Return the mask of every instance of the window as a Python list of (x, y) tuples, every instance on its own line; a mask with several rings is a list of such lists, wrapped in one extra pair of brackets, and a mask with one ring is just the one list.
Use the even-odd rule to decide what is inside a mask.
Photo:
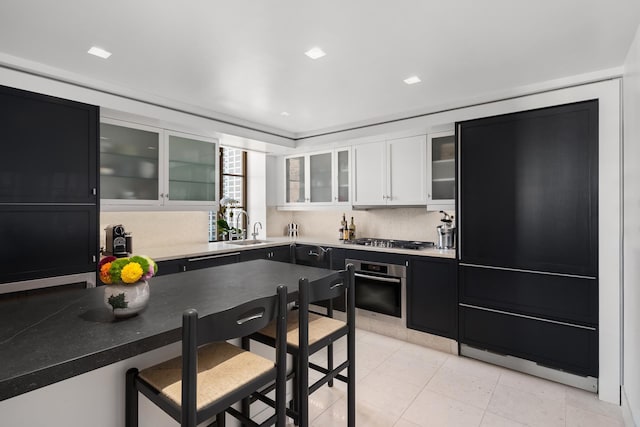
[[(236, 226), (235, 219), (240, 210), (246, 209), (247, 178), (246, 177), (247, 155), (246, 151), (240, 149), (225, 147), (220, 147), (220, 200), (229, 199), (237, 201), (232, 208), (227, 209), (225, 217), (231, 228)], [(209, 240), (214, 241), (221, 237), (216, 228), (216, 222), (218, 213), (210, 212)], [(237, 226), (245, 230), (248, 225), (246, 222), (246, 216), (242, 216), (242, 222)]]

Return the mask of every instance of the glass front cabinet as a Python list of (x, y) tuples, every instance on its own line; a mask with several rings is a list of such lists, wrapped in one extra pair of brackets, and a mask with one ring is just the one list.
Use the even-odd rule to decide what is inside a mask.
[(285, 167), (285, 205), (291, 206), (346, 204), (350, 201), (350, 153), (349, 148), (337, 150), (299, 155), (285, 157), (284, 161)]
[(428, 135), (427, 157), (428, 169), (427, 182), (428, 186), (427, 197), (427, 210), (455, 209), (455, 136), (453, 132), (442, 132)]
[(218, 140), (103, 118), (100, 126), (100, 189), (102, 204), (108, 206), (170, 206), (211, 208), (218, 199)]

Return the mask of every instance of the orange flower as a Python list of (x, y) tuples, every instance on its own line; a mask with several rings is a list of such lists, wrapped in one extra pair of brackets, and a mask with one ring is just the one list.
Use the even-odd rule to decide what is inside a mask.
[(107, 262), (100, 267), (100, 279), (103, 283), (107, 284), (111, 284), (112, 280), (110, 274), (109, 275), (109, 270), (111, 266), (111, 262)]

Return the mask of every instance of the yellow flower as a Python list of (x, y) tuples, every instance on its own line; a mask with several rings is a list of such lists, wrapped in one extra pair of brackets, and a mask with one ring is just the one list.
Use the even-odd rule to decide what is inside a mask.
[(123, 282), (131, 284), (137, 282), (142, 276), (143, 272), (142, 268), (139, 263), (134, 262), (130, 262), (122, 268), (121, 275)]

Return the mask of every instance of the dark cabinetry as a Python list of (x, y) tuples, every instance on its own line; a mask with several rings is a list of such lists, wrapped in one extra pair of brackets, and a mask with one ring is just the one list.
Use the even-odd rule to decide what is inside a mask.
[(227, 253), (212, 255), (207, 255), (189, 258), (186, 261), (185, 266), (188, 271), (205, 268), (218, 266), (240, 262), (240, 256), (241, 252), (234, 252), (232, 253)]
[(292, 262), (292, 251), (295, 246), (283, 246), (268, 248), (264, 250), (266, 252), (264, 257), (273, 261), (288, 262), (288, 263)]
[(410, 261), (407, 283), (407, 327), (413, 329), (438, 335), (457, 340), (457, 290), (456, 277), (457, 273), (455, 260), (434, 258), (412, 257)]
[(0, 268), (0, 283), (42, 278), (72, 274), (95, 272), (98, 252), (98, 126), (98, 107), (48, 96), (0, 86), (0, 136), (3, 153), (0, 157), (0, 232), (2, 268)]
[(464, 122), (458, 125), (460, 164), (460, 212), (458, 218), (461, 260), (465, 263), (578, 275), (596, 276), (597, 272), (597, 256), (598, 118), (598, 103), (591, 101)]
[(459, 243), (460, 343), (506, 355), (514, 356), (582, 376), (598, 377), (598, 367), (598, 101), (576, 103), (463, 122), (457, 125), (459, 164)]
[(291, 254), (292, 248), (288, 245), (282, 246), (256, 249), (244, 250), (240, 252), (240, 262), (255, 260), (260, 259), (267, 259), (276, 261), (287, 262), (291, 262)]
[(177, 259), (173, 260), (168, 260), (157, 262), (158, 268), (158, 272), (156, 276), (166, 275), (171, 274), (187, 271), (186, 265), (187, 261), (186, 259)]

